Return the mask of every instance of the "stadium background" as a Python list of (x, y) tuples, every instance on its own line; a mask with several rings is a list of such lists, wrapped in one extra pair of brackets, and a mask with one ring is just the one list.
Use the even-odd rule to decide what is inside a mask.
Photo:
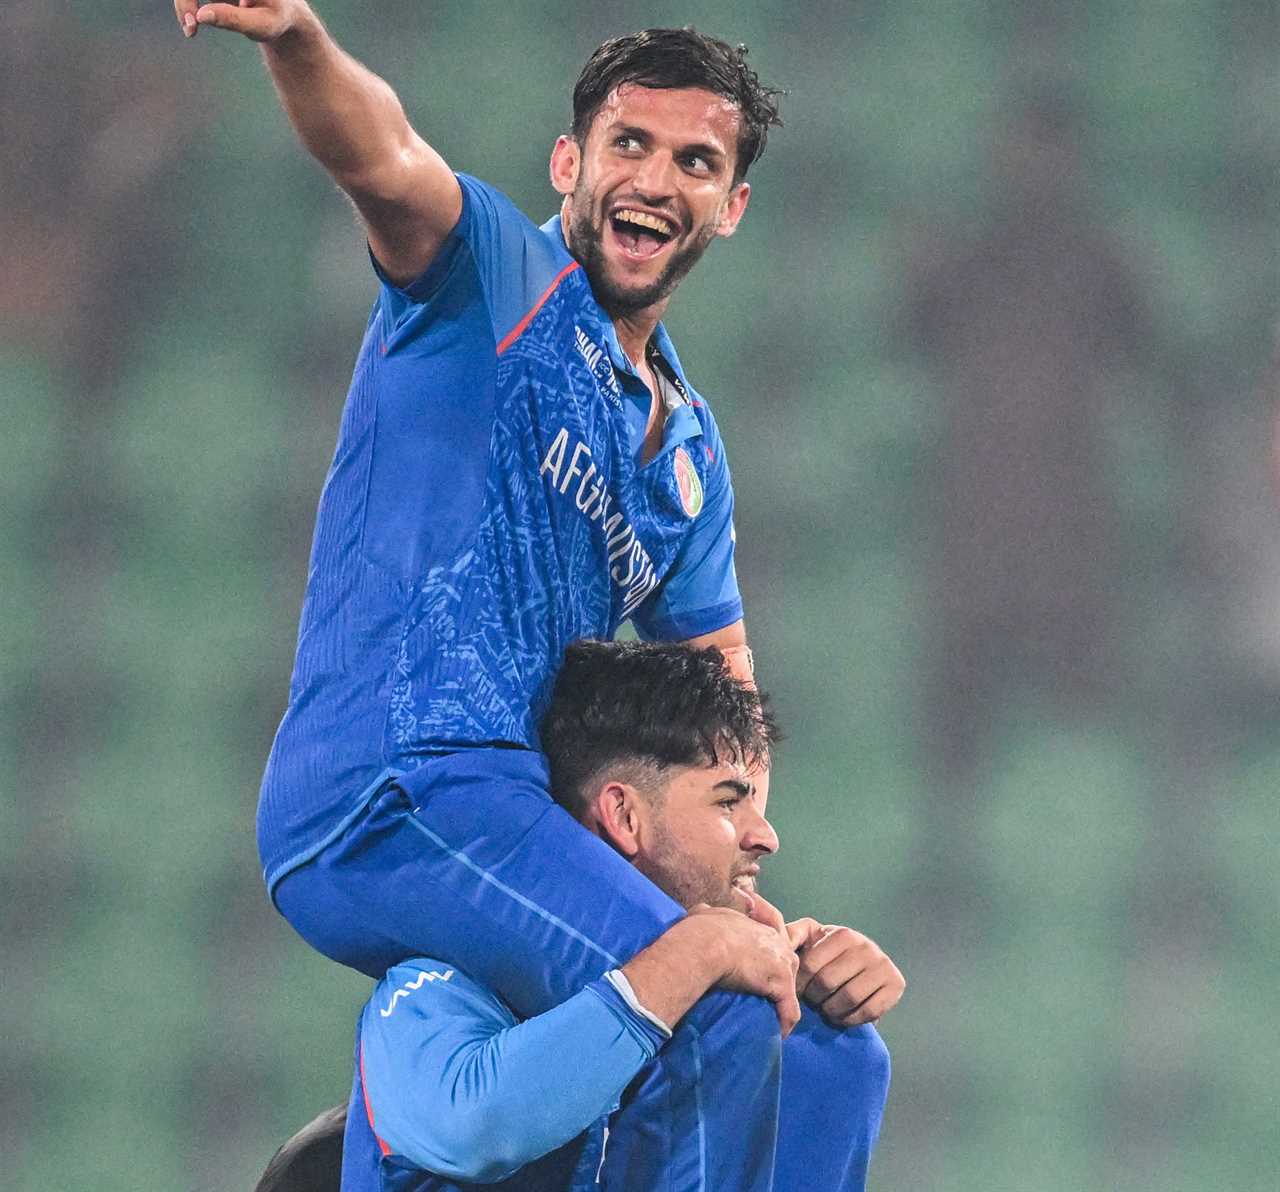
[[(1280, 546), (1270, 468), (1280, 151), (1280, 22), (1265, 0), (1017, 2), (420, 4), (323, 2), (338, 38), (392, 82), (418, 125), (454, 165), (495, 181), (536, 217), (553, 209), (544, 164), (580, 61), (607, 34), (685, 20), (749, 45), (762, 76), (792, 89), (739, 237), (713, 252), (682, 290), (670, 320), (692, 374), (715, 401), (739, 482), (740, 569), (759, 666), (789, 728), (772, 805), (784, 842), (766, 888), (788, 911), (855, 923), (882, 941), (910, 978), (907, 998), (885, 1026), (896, 1074), (872, 1184), (883, 1189), (1273, 1189), (1280, 1181), (1280, 966), (1276, 937)], [(279, 1139), (347, 1091), (351, 1021), (368, 983), (313, 956), (265, 906), (251, 837), (257, 778), (285, 694), (314, 508), (372, 285), (348, 208), (294, 143), (251, 46), (221, 36), (181, 42), (166, 0), (58, 4), (8, 0), (0, 11), (3, 165), (0, 169), (0, 610), (0, 864), (3, 874), (0, 1183), (15, 1188), (224, 1189), (248, 1187)]]

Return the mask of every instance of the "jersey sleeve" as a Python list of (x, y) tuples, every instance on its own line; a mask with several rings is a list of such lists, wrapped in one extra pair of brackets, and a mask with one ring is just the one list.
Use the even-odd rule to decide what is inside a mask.
[(683, 640), (716, 631), (742, 618), (743, 610), (734, 563), (736, 537), (733, 518), (734, 504), (732, 484), (723, 446), (713, 420), (707, 415), (702, 442), (694, 445), (707, 461), (704, 504), (673, 566), (659, 586), (631, 618), (639, 636), (645, 640)]
[(572, 258), (513, 204), (501, 191), (469, 175), (456, 174), (463, 197), (460, 218), (423, 275), (401, 288), (392, 283), (371, 253), (372, 263), (382, 284), (381, 304), (384, 313), (398, 328), (417, 315), (449, 316), (460, 301), (479, 296), (483, 301), (495, 347), (503, 342), (533, 308), (566, 268), (573, 266)]
[(394, 967), (379, 985), (361, 1017), (360, 1061), (367, 1108), (373, 1129), (386, 1146), (420, 1168), (460, 1181), (492, 1183), (569, 1141), (614, 1107), (624, 1088), (664, 1041), (663, 1033), (632, 1006), (606, 976), (594, 982), (559, 1007), (521, 1023), (493, 993), (461, 973), (432, 961), (416, 960)]

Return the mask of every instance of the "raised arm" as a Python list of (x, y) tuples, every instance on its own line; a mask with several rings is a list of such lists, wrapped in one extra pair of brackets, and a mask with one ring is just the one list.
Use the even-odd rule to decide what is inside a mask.
[(456, 178), (439, 154), (414, 131), (391, 87), (340, 48), (305, 0), (242, 0), (241, 4), (174, 0), (176, 15), (186, 37), (193, 37), (203, 25), (225, 30), (261, 43), (264, 59), (285, 110), (301, 142), (351, 198), (363, 220), (374, 255), (393, 282), (406, 285), (425, 270), (460, 217), (462, 197)]

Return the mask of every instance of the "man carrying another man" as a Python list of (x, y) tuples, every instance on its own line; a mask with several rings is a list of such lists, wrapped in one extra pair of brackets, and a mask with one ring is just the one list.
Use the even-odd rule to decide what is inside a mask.
[[(569, 648), (541, 729), (556, 799), (562, 808), (690, 912), (643, 950), (554, 1009), (522, 1022), (489, 990), (444, 961), (421, 956), (391, 968), (365, 1007), (357, 1034), (356, 1071), (346, 1128), (342, 1187), (347, 1192), (431, 1192), (476, 1182), (532, 1192), (595, 1188), (607, 1145), (606, 1118), (625, 1092), (628, 1109), (648, 1123), (640, 1144), (665, 1153), (674, 1144), (646, 1100), (660, 1094), (644, 1071), (694, 1002), (716, 986), (772, 1000), (788, 1034), (768, 1065), (781, 1065), (781, 1118), (803, 1122), (814, 1143), (801, 1157), (780, 1147), (774, 1177), (776, 1189), (845, 1192), (863, 1188), (888, 1088), (888, 1053), (871, 1024), (898, 1000), (904, 985), (897, 968), (873, 942), (854, 932), (804, 919), (787, 925), (754, 888), (760, 864), (779, 844), (750, 783), (777, 734), (759, 695), (732, 679), (718, 650), (584, 641)], [(736, 1078), (745, 1084), (771, 1078), (745, 1055)], [(767, 1143), (743, 1130), (744, 1152)], [(695, 1098), (696, 1081), (675, 1092)]]

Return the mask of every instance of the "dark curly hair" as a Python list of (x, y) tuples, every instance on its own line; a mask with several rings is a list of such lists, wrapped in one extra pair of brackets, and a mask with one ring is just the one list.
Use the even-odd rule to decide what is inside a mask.
[(609, 95), (619, 86), (628, 82), (655, 89), (702, 88), (732, 101), (741, 113), (734, 177), (735, 184), (745, 176), (749, 166), (763, 154), (769, 128), (782, 125), (777, 102), (784, 92), (761, 85), (756, 72), (746, 65), (747, 46), (734, 46), (688, 27), (652, 29), (605, 41), (588, 59), (573, 90), (573, 136), (583, 142), (594, 117)]
[(580, 641), (568, 647), (540, 728), (542, 747), (550, 762), (551, 786), (557, 800), (577, 814), (590, 794), (591, 780), (606, 770), (628, 774), (642, 786), (644, 773), (654, 777), (673, 766), (714, 765), (737, 759), (752, 767), (765, 760), (780, 734), (765, 697), (736, 680), (718, 648), (697, 649), (681, 643), (659, 643)]

